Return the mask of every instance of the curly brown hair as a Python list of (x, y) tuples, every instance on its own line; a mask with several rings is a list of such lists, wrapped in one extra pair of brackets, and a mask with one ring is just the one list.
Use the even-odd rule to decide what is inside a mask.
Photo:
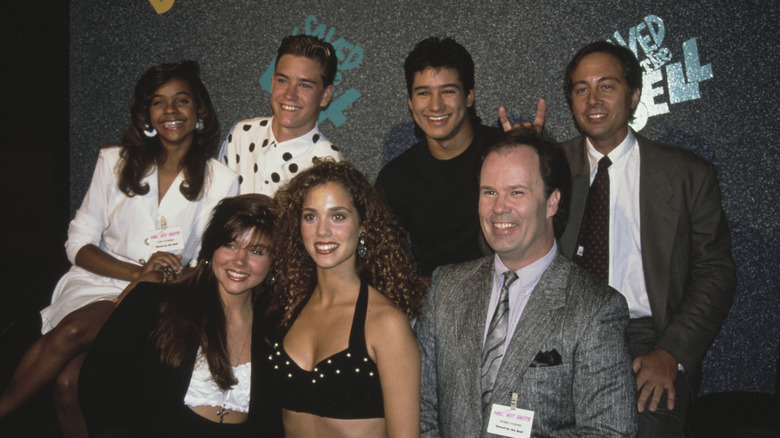
[(315, 288), (317, 281), (316, 265), (305, 249), (301, 234), (301, 219), (304, 200), (313, 189), (329, 182), (338, 183), (349, 193), (356, 208), (365, 234), (366, 257), (357, 257), (357, 273), (410, 317), (419, 313), (427, 286), (414, 271), (404, 249), (406, 235), (380, 196), (362, 173), (350, 163), (314, 158), (314, 165), (299, 174), (277, 192), (276, 197), (280, 209), (274, 242), (275, 254), (274, 266), (276, 274), (275, 293), (273, 309), (279, 314), (281, 328), (289, 325), (295, 309)]

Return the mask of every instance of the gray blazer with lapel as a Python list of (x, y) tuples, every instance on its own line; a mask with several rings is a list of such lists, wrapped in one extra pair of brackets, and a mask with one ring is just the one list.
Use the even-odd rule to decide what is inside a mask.
[[(635, 436), (636, 430), (635, 386), (625, 335), (628, 318), (627, 307), (623, 297), (559, 254), (537, 284), (512, 336), (495, 384), (492, 402), (509, 405), (511, 391), (519, 394), (518, 407), (535, 411), (533, 437), (596, 436)], [(487, 410), (482, 412), (480, 374), (481, 353), (494, 267), (493, 256), (439, 268), (434, 272), (430, 289), (416, 327), (422, 362), (421, 424), (423, 437), (487, 437)], [(537, 353), (556, 349), (562, 356), (561, 365), (529, 368)]]
[[(658, 346), (668, 351), (688, 370), (695, 369), (719, 330), (732, 302), (736, 286), (735, 267), (731, 255), (731, 244), (727, 221), (722, 208), (720, 191), (714, 166), (687, 150), (655, 142), (635, 134), (640, 148), (640, 219), (643, 268)], [(560, 241), (561, 252), (570, 258), (574, 252), (590, 183), (590, 170), (584, 137), (579, 137), (562, 144), (570, 164), (572, 175), (572, 199), (567, 227)]]

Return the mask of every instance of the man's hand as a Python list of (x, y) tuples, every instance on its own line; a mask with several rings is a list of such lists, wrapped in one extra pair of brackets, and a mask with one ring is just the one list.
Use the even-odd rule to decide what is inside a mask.
[(640, 392), (637, 405), (638, 412), (643, 412), (649, 399), (649, 411), (655, 412), (664, 391), (667, 391), (667, 409), (674, 410), (675, 388), (674, 384), (678, 370), (678, 361), (670, 354), (659, 347), (654, 350), (633, 360), (633, 369), (636, 376), (637, 388)]
[(546, 116), (546, 101), (543, 99), (539, 99), (537, 103), (537, 111), (533, 122), (529, 122), (517, 123), (513, 125), (509, 122), (506, 109), (502, 106), (498, 109), (499, 119), (502, 127), (505, 132), (517, 127), (528, 128), (533, 128), (537, 133), (541, 134), (544, 124)]

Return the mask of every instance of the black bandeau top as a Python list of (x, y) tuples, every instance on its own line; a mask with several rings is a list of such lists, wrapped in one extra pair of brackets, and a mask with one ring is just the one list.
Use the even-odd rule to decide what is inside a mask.
[[(275, 391), (281, 398), (282, 407), (288, 410), (308, 413), (323, 417), (348, 419), (384, 418), (384, 411), (382, 393), (376, 364), (368, 355), (365, 338), (365, 323), (368, 299), (368, 288), (365, 281), (361, 281), (360, 289), (354, 312), (348, 348), (317, 363), (311, 371), (304, 370), (289, 357), (283, 346), (282, 336), (278, 338), (268, 359), (271, 363), (271, 383)], [(308, 297), (297, 309), (292, 319), (294, 323), (308, 299)]]

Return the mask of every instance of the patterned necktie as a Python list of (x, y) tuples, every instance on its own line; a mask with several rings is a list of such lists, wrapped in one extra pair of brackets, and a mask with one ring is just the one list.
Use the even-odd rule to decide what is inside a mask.
[(587, 195), (583, 219), (579, 234), (575, 253), (572, 260), (607, 283), (609, 278), (609, 203), (610, 183), (608, 169), (612, 163), (606, 155), (599, 160), (597, 173)]
[(488, 404), (504, 353), (504, 346), (507, 336), (509, 313), (508, 290), (510, 286), (518, 277), (514, 271), (508, 271), (503, 274), (504, 278), (497, 305), (489, 326), (489, 328), (483, 349), (481, 369), (482, 397), (483, 409)]

